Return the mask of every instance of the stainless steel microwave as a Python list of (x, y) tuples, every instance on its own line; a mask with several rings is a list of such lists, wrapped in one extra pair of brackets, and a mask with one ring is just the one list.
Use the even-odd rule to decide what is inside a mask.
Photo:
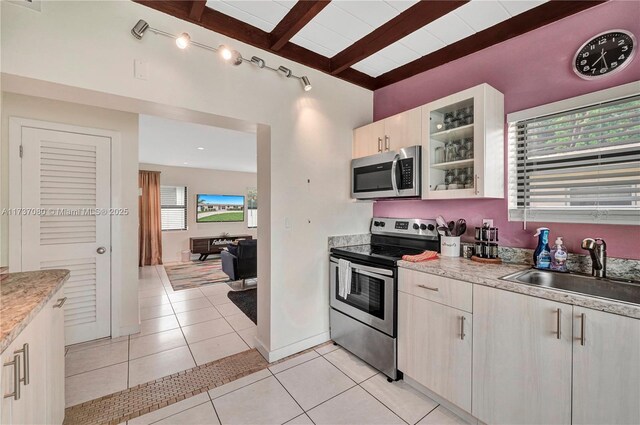
[(395, 151), (387, 152), (352, 160), (351, 167), (352, 189), (351, 194), (352, 198), (360, 199), (409, 198), (421, 196), (421, 146), (412, 146)]

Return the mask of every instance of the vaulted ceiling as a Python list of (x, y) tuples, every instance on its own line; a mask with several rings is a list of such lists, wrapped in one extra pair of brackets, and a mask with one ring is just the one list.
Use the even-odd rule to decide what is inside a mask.
[(558, 0), (362, 0), (193, 0), (133, 0), (147, 6), (284, 57), (369, 89), (377, 89), (504, 41), (604, 2), (597, 0), (568, 1)]

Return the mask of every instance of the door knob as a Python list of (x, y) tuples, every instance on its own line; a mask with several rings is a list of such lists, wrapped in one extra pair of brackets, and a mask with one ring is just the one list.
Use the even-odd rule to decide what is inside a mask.
[(106, 252), (106, 248), (104, 247), (100, 247), (95, 251), (99, 254), (104, 254)]

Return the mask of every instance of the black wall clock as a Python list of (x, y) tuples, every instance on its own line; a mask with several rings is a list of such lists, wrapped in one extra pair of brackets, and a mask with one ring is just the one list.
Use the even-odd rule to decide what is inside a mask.
[(573, 67), (577, 75), (584, 79), (590, 80), (599, 78), (619, 72), (627, 66), (633, 59), (637, 48), (636, 44), (636, 40), (633, 34), (624, 30), (611, 30), (597, 35), (582, 45), (575, 54)]

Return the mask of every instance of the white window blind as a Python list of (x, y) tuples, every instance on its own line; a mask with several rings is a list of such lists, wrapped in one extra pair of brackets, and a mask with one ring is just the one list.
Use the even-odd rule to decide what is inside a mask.
[(180, 186), (161, 186), (160, 189), (161, 213), (161, 218), (162, 230), (187, 230), (187, 188)]
[(627, 224), (640, 224), (640, 96), (636, 96), (600, 103), (555, 114), (518, 121), (510, 125), (510, 154), (509, 197), (510, 218), (533, 221), (580, 222), (605, 222)]

